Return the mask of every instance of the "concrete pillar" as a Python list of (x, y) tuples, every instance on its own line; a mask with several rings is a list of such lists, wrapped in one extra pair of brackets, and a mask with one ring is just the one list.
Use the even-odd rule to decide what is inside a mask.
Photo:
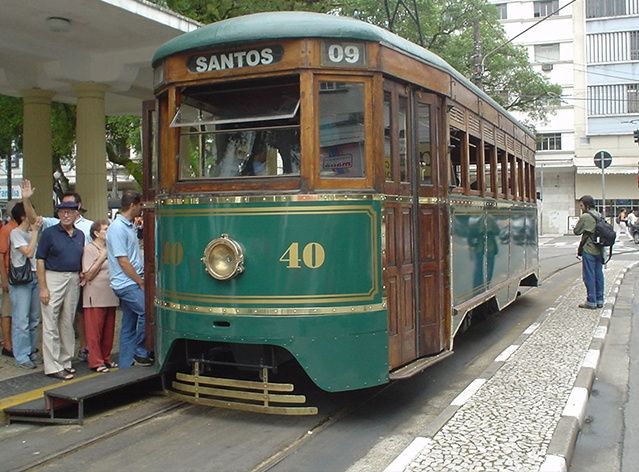
[(54, 92), (40, 89), (28, 89), (21, 92), (23, 99), (23, 176), (32, 182), (32, 186), (37, 189), (32, 199), (38, 213), (45, 216), (51, 216), (53, 212), (53, 182), (51, 112), (51, 103)]
[(108, 209), (107, 196), (106, 144), (105, 129), (105, 106), (104, 99), (107, 86), (95, 83), (81, 83), (74, 87), (77, 98), (76, 120), (76, 140), (77, 144), (76, 165), (76, 182), (75, 189), (81, 195), (83, 207), (88, 210), (85, 216), (90, 219), (106, 218)]

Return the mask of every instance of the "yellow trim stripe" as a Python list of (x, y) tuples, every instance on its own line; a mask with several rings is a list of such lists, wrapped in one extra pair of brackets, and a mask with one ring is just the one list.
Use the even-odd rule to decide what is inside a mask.
[[(46, 391), (61, 387), (62, 386), (70, 385), (78, 382), (91, 379), (105, 374), (97, 373), (91, 373), (66, 381), (61, 381), (57, 383), (18, 394), (0, 399), (0, 418), (5, 419), (4, 410), (17, 405), (35, 400), (43, 396)], [(118, 369), (113, 369), (114, 371)]]
[(155, 305), (160, 308), (164, 308), (185, 313), (205, 315), (215, 314), (231, 316), (231, 315), (280, 316), (319, 315), (341, 315), (372, 312), (385, 310), (387, 306), (385, 299), (382, 303), (352, 306), (324, 307), (270, 308), (261, 307), (251, 308), (217, 307), (206, 307), (194, 305), (178, 304), (155, 298)]

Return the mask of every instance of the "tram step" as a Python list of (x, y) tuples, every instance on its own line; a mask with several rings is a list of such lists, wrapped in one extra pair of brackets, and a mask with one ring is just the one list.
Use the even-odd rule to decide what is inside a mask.
[(48, 405), (46, 399), (44, 397), (30, 401), (4, 409), (4, 413), (9, 423), (23, 422), (34, 423), (71, 424), (78, 422), (75, 418), (75, 408), (70, 408), (69, 404), (56, 406), (55, 413)]
[(408, 378), (418, 374), (427, 368), (445, 359), (453, 354), (453, 351), (443, 351), (436, 355), (418, 359), (408, 364), (389, 373), (389, 380), (399, 380)]
[(58, 424), (82, 424), (84, 419), (84, 401), (96, 397), (143, 382), (159, 379), (160, 374), (153, 369), (139, 367), (114, 371), (107, 374), (71, 384), (65, 385), (45, 391), (44, 397), (5, 409), (4, 412), (9, 422), (24, 422)]
[(72, 401), (77, 402), (96, 396), (105, 394), (118, 389), (124, 388), (128, 386), (155, 378), (159, 378), (159, 374), (152, 368), (135, 367), (137, 368), (121, 369), (96, 377), (91, 378), (90, 381), (73, 383), (49, 390), (45, 393), (47, 397)]

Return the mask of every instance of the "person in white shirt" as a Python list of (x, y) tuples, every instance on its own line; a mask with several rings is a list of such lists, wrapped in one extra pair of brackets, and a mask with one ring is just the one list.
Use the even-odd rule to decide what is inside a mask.
[(638, 217), (635, 213), (636, 212), (634, 209), (630, 209), (628, 214), (627, 217), (627, 223), (629, 228), (630, 228), (635, 225), (636, 225)]
[[(92, 220), (87, 219), (82, 216), (83, 209), (81, 196), (75, 192), (65, 192), (61, 198), (61, 202), (73, 202), (77, 204), (79, 209), (75, 220), (73, 226), (84, 233), (85, 239), (85, 246), (89, 244), (92, 240), (91, 233)], [(82, 303), (80, 302), (76, 312), (75, 323), (76, 331), (78, 335), (79, 349), (77, 356), (79, 360), (84, 361), (88, 360), (88, 353), (86, 341)], [(43, 217), (42, 231), (52, 226), (60, 224), (60, 220), (55, 217)], [(25, 210), (27, 214), (27, 218), (32, 222), (35, 220), (36, 214), (35, 210), (28, 200), (25, 204)], [(29, 196), (31, 196), (35, 190), (31, 185), (29, 181), (25, 179), (23, 184), (26, 188)], [(80, 293), (80, 301), (82, 300), (82, 293)]]

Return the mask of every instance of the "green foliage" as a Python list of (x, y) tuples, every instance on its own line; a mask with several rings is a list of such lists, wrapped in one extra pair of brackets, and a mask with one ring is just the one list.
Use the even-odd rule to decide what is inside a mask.
[(22, 99), (8, 96), (0, 95), (0, 158), (7, 159), (11, 154), (11, 149), (12, 143), (16, 143), (19, 149), (21, 148), (22, 136), (22, 129), (23, 107)]
[(124, 166), (127, 170), (140, 186), (142, 185), (142, 165), (141, 161), (133, 161), (130, 157), (130, 150), (134, 149), (138, 155), (141, 151), (141, 118), (133, 115), (123, 115), (121, 116), (111, 116), (106, 118), (107, 156), (110, 162)]
[(215, 1), (205, 0), (151, 0), (152, 2), (200, 22), (206, 24), (242, 15), (267, 11), (309, 11), (324, 12), (329, 10), (333, 2), (326, 0), (253, 0), (249, 2), (244, 0), (219, 0)]
[(76, 109), (75, 105), (53, 102), (51, 110), (52, 146), (54, 160), (65, 161), (72, 159), (75, 145), (75, 137)]

